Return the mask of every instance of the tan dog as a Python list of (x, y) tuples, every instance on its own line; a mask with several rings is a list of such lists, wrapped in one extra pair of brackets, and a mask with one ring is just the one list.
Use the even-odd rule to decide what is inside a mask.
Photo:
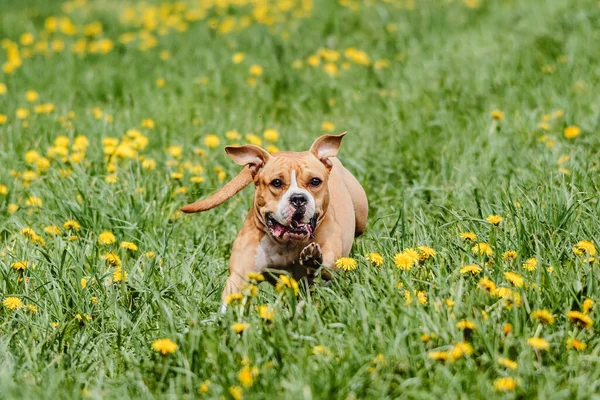
[(231, 293), (242, 291), (249, 272), (262, 272), (269, 269), (280, 269), (290, 271), (297, 279), (308, 274), (308, 269), (321, 267), (335, 268), (336, 260), (349, 254), (355, 237), (365, 232), (368, 214), (368, 203), (364, 190), (354, 177), (336, 158), (344, 133), (339, 135), (325, 135), (318, 138), (307, 152), (280, 152), (272, 154), (255, 145), (228, 146), (224, 149), (234, 162), (245, 166), (241, 173), (208, 198), (185, 206), (180, 211), (192, 213), (208, 210), (221, 204), (236, 194), (253, 181), (256, 189), (252, 206), (242, 227), (234, 242), (229, 264), (230, 275), (222, 295), (223, 303)]

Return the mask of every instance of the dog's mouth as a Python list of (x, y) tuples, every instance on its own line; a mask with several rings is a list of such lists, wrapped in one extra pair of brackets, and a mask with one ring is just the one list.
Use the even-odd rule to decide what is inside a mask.
[(304, 223), (293, 217), (288, 226), (278, 222), (273, 215), (270, 213), (266, 215), (265, 220), (266, 225), (273, 237), (280, 238), (284, 240), (307, 240), (314, 237), (314, 234), (316, 227), (318, 217), (316, 213), (315, 214), (308, 223)]

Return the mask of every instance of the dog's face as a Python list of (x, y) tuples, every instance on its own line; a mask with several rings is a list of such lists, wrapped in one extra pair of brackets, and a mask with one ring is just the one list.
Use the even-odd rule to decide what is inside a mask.
[(306, 242), (312, 238), (329, 205), (329, 192), (328, 179), (332, 165), (329, 158), (336, 156), (343, 134), (338, 136), (326, 135), (317, 139), (309, 151), (300, 153), (282, 152), (271, 155), (259, 147), (250, 145), (238, 147), (227, 147), (226, 152), (239, 164), (248, 165), (252, 168), (256, 190), (254, 198), (255, 211), (259, 220), (266, 228), (267, 233), (278, 241), (285, 242), (297, 241)]

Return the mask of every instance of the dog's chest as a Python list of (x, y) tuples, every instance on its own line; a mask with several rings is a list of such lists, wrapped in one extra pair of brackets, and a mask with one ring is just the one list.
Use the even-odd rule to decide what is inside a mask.
[(294, 247), (284, 247), (274, 243), (265, 236), (260, 242), (255, 257), (255, 263), (257, 270), (262, 271), (268, 268), (286, 268), (298, 263), (301, 247), (302, 246)]

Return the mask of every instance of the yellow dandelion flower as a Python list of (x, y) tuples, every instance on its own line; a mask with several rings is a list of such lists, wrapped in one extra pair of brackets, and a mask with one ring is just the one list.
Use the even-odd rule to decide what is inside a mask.
[(112, 278), (113, 282), (122, 282), (120, 281), (127, 282), (128, 280), (128, 273), (122, 270), (122, 267), (118, 266), (120, 267), (116, 267), (113, 273)]
[(120, 247), (132, 251), (136, 251), (138, 250), (138, 246), (131, 242), (124, 241), (120, 243)]
[(436, 256), (436, 252), (433, 248), (426, 246), (419, 246), (418, 249), (420, 253), (419, 255), (419, 259), (420, 261), (424, 261), (428, 259), (428, 258), (432, 258)]
[(112, 244), (116, 242), (116, 238), (114, 234), (112, 232), (108, 231), (104, 231), (99, 235), (98, 240), (100, 244), (108, 245)]
[(246, 330), (250, 328), (250, 324), (243, 322), (237, 322), (239, 323), (234, 323), (231, 327), (232, 330), (238, 334), (242, 333)]
[(582, 351), (586, 349), (587, 345), (585, 343), (578, 340), (574, 338), (569, 338), (567, 341), (566, 345), (567, 349), (574, 349), (578, 351)]
[(261, 76), (263, 73), (263, 67), (259, 65), (252, 65), (249, 70), (250, 75), (257, 77)]
[(243, 61), (245, 57), (244, 53), (240, 52), (235, 52), (232, 58), (232, 62), (235, 64), (239, 64)]
[(459, 272), (462, 274), (466, 274), (470, 273), (472, 275), (476, 275), (482, 272), (482, 268), (474, 264), (469, 264), (471, 265), (467, 265), (460, 269)]
[(537, 267), (537, 259), (534, 257), (528, 259), (522, 264), (523, 268), (529, 271), (534, 271)]
[(581, 240), (583, 241), (579, 241), (573, 248), (573, 252), (577, 255), (580, 255), (585, 254), (589, 256), (594, 256), (596, 255), (596, 251), (594, 243), (588, 240)]
[(496, 286), (494, 282), (488, 278), (486, 277), (484, 277), (480, 279), (479, 284), (480, 287), (489, 292), (493, 292), (496, 288)]
[(572, 139), (580, 135), (581, 131), (581, 129), (577, 126), (570, 126), (564, 129), (564, 134), (565, 138), (570, 139)]
[(27, 261), (16, 261), (11, 264), (11, 268), (18, 271), (23, 271), (29, 267), (29, 262)]
[(247, 134), (246, 136), (245, 134), (245, 139), (251, 144), (258, 145), (256, 146), (260, 146), (262, 145), (262, 141), (260, 137), (254, 134)]
[(508, 323), (503, 325), (503, 333), (505, 336), (509, 334), (512, 330), (513, 329), (512, 324), (511, 324)]
[(243, 400), (243, 391), (242, 387), (238, 386), (232, 386), (229, 388), (229, 392), (231, 396), (234, 400)]
[(331, 122), (330, 122), (327, 121), (322, 123), (321, 128), (322, 130), (327, 132), (331, 132), (335, 130), (335, 125)]
[(68, 220), (63, 224), (63, 228), (68, 230), (72, 230), (79, 231), (80, 229), (80, 225), (77, 221), (73, 220)]
[(365, 254), (365, 259), (373, 265), (378, 267), (384, 264), (384, 258), (381, 254), (373, 252)]
[(316, 345), (318, 346), (314, 346), (312, 351), (313, 355), (324, 355), (328, 356), (332, 355), (332, 353), (330, 349), (328, 347), (320, 345)]
[(499, 365), (503, 366), (510, 369), (514, 370), (518, 369), (518, 363), (507, 358), (499, 358), (497, 361)]
[(357, 267), (357, 261), (352, 258), (346, 257), (342, 257), (337, 259), (335, 263), (336, 267), (345, 270), (343, 271), (348, 271), (355, 270)]
[(569, 311), (567, 314), (567, 318), (574, 324), (584, 328), (590, 328), (593, 326), (593, 322), (592, 318), (585, 314), (581, 312), (577, 311)]
[(458, 329), (469, 330), (473, 330), (475, 329), (475, 325), (472, 321), (466, 320), (460, 320), (456, 325), (456, 326)]
[(397, 268), (406, 271), (410, 271), (418, 261), (418, 257), (416, 258), (412, 254), (405, 252), (397, 253), (394, 257), (394, 262)]
[(201, 394), (207, 393), (209, 390), (211, 382), (210, 380), (205, 380), (198, 389), (198, 393)]
[(213, 134), (209, 134), (204, 138), (204, 142), (207, 147), (212, 148), (219, 146), (220, 142), (220, 141), (219, 137)]
[(587, 314), (593, 307), (594, 303), (592, 299), (588, 298), (585, 300), (584, 301), (582, 307), (583, 312)]
[(152, 342), (152, 348), (163, 355), (172, 354), (177, 350), (178, 346), (175, 342), (168, 338), (161, 338), (163, 339), (158, 339)]
[(545, 309), (540, 309), (542, 310), (535, 310), (531, 312), (530, 317), (535, 320), (537, 320), (545, 324), (551, 325), (554, 323), (555, 319), (553, 315), (549, 311)]
[(253, 385), (255, 377), (258, 375), (258, 368), (256, 367), (250, 367), (249, 365), (245, 365), (240, 371), (238, 375), (238, 378), (243, 387), (249, 387)]
[(505, 272), (504, 275), (505, 279), (507, 279), (513, 286), (518, 287), (522, 287), (524, 284), (524, 279), (519, 274), (512, 272)]
[(101, 256), (101, 259), (105, 260), (108, 264), (115, 266), (117, 266), (121, 264), (121, 260), (119, 256), (112, 252), (111, 253), (107, 253)]
[(260, 318), (261, 318), (266, 321), (272, 321), (274, 318), (275, 314), (275, 310), (269, 306), (267, 305), (262, 305), (258, 307), (258, 311)]
[(501, 222), (503, 220), (501, 216), (497, 215), (491, 215), (486, 218), (486, 221), (496, 226), (498, 226)]
[(274, 129), (268, 129), (264, 131), (263, 136), (265, 139), (265, 140), (273, 142), (277, 141), (279, 137), (279, 133)]
[(243, 294), (238, 292), (239, 293), (233, 293), (227, 296), (227, 297), (225, 300), (225, 304), (229, 305), (230, 304), (235, 301), (241, 300), (244, 298)]
[(505, 117), (504, 113), (501, 111), (496, 109), (492, 111), (491, 112), (490, 114), (493, 119), (498, 120), (503, 120)]
[(519, 382), (514, 378), (510, 377), (500, 377), (502, 378), (498, 378), (493, 382), (493, 386), (496, 391), (513, 391), (519, 386)]
[(444, 351), (433, 351), (428, 353), (428, 358), (429, 358), (436, 361), (444, 361), (448, 360), (448, 352)]
[(493, 253), (492, 249), (490, 245), (484, 242), (479, 242), (472, 247), (472, 252), (477, 255), (484, 255), (484, 254), (490, 257), (491, 257)]
[(528, 344), (534, 348), (538, 350), (545, 350), (549, 349), (550, 345), (549, 342), (542, 338), (537, 337), (533, 337), (528, 339)]
[(4, 299), (2, 303), (4, 307), (8, 308), (10, 310), (16, 310), (22, 308), (23, 306), (22, 300), (16, 297), (8, 297)]
[(517, 252), (513, 250), (508, 250), (502, 254), (502, 259), (505, 260), (513, 260), (517, 258)]

